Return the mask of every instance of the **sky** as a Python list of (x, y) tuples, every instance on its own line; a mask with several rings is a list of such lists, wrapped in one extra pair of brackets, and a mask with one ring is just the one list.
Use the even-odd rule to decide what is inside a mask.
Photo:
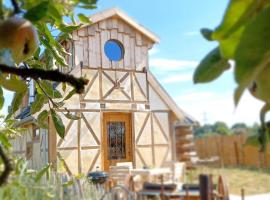
[[(162, 85), (177, 103), (179, 107), (197, 120), (202, 124), (209, 123), (213, 123), (217, 121), (223, 121), (231, 125), (238, 122), (244, 122), (250, 125), (259, 120), (259, 110), (263, 104), (259, 101), (251, 97), (248, 92), (245, 93), (238, 107), (235, 108), (233, 102), (233, 91), (236, 86), (233, 79), (233, 71), (229, 70), (225, 73), (219, 79), (207, 84), (193, 84), (192, 79), (193, 72), (200, 61), (210, 50), (217, 46), (217, 42), (210, 42), (205, 40), (200, 34), (199, 30), (204, 27), (211, 28), (215, 28), (220, 22), (229, 0), (169, 0), (165, 1), (157, 0), (109, 0), (99, 0), (97, 9), (93, 11), (83, 11), (87, 15), (112, 7), (118, 7), (141, 24), (150, 30), (160, 38), (160, 43), (155, 45), (149, 53), (150, 59), (149, 63), (150, 69)], [(11, 95), (6, 93), (9, 99)]]

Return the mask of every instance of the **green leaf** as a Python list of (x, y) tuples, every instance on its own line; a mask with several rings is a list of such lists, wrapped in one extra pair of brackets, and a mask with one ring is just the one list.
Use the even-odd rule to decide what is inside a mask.
[(11, 105), (8, 110), (8, 114), (6, 118), (7, 119), (9, 119), (19, 108), (22, 102), (24, 95), (25, 97), (25, 92), (23, 93), (16, 92), (14, 95), (13, 99), (11, 103)]
[(63, 187), (66, 187), (71, 186), (75, 183), (73, 182), (75, 181), (71, 180), (69, 181), (68, 181), (62, 184)]
[(54, 109), (50, 109), (53, 122), (56, 130), (58, 134), (61, 138), (64, 138), (65, 134), (65, 127), (60, 116), (56, 113)]
[(220, 76), (223, 72), (224, 71), (230, 68), (230, 64), (229, 64), (227, 59), (222, 58), (222, 57), (220, 54), (219, 48), (218, 47), (214, 49), (204, 58), (196, 69), (194, 74), (193, 79), (194, 83), (202, 83), (209, 82), (215, 79)]
[(1, 86), (0, 89), (0, 111), (3, 107), (4, 103), (5, 100), (3, 90)]
[(206, 28), (202, 28), (200, 31), (203, 36), (206, 40), (210, 41), (214, 40), (212, 39), (212, 35), (213, 31), (210, 29)]
[(37, 94), (35, 97), (35, 101), (32, 103), (30, 108), (31, 114), (35, 114), (36, 112), (40, 111), (44, 104), (46, 103), (47, 99), (45, 95), (41, 94)]
[(231, 0), (227, 8), (221, 24), (217, 27), (212, 36), (214, 38), (212, 39), (218, 40), (223, 39), (231, 29), (238, 21), (241, 17), (246, 11), (249, 7), (254, 1), (255, 0)]
[(42, 2), (28, 10), (25, 14), (24, 17), (25, 18), (33, 22), (36, 22), (40, 20), (46, 16), (47, 14), (50, 2), (48, 1), (42, 1)]
[(27, 91), (27, 87), (26, 83), (18, 78), (18, 76), (14, 75), (10, 75), (10, 77), (4, 77), (3, 74), (0, 74), (0, 85), (6, 89), (11, 91), (20, 92), (25, 92)]
[(57, 6), (57, 5), (50, 3), (49, 5), (49, 9), (48, 14), (54, 19), (56, 23), (61, 24), (63, 22), (61, 13), (60, 12)]
[(69, 99), (76, 93), (76, 89), (72, 89), (74, 90), (71, 90), (68, 94), (63, 100), (64, 101)]
[[(46, 93), (48, 95), (52, 98), (62, 98), (62, 96), (60, 92), (58, 90), (54, 89), (52, 84), (48, 81), (43, 80), (39, 82), (41, 83), (40, 84), (42, 88)], [(39, 85), (37, 89), (40, 94), (44, 93), (43, 92), (39, 87)]]
[(91, 23), (90, 19), (83, 14), (81, 13), (80, 13), (77, 15), (80, 21), (84, 23), (89, 24)]
[(50, 164), (48, 164), (40, 170), (35, 177), (35, 182), (39, 182), (43, 176), (47, 173), (48, 173), (48, 172), (50, 168)]
[(235, 56), (236, 50), (238, 46), (244, 30), (249, 23), (252, 18), (256, 17), (257, 13), (258, 13), (270, 3), (265, 1), (243, 0), (231, 0), (225, 14), (222, 22), (218, 28), (212, 33), (211, 38), (220, 42), (220, 49), (223, 56), (228, 59), (233, 59)]
[(238, 84), (238, 91), (244, 90), (256, 77), (267, 65), (270, 61), (270, 43), (265, 41), (270, 41), (270, 25), (269, 21), (270, 17), (270, 6), (262, 11), (254, 17), (246, 27), (243, 33), (239, 44), (236, 51), (235, 58), (236, 65), (235, 68), (235, 79)]
[(47, 119), (49, 112), (46, 110), (44, 110), (40, 113), (39, 114), (37, 118), (37, 121), (38, 125), (42, 128), (47, 128)]
[(40, 40), (42, 44), (46, 47), (47, 53), (50, 53), (53, 58), (57, 61), (60, 66), (68, 66), (68, 65), (65, 59), (59, 52), (56, 46), (55, 41), (52, 41), (47, 39), (41, 38)]
[(7, 137), (5, 134), (0, 132), (0, 141), (1, 145), (2, 145), (7, 149), (11, 147), (12, 146)]
[(58, 28), (63, 32), (68, 33), (72, 33), (74, 31), (79, 29), (82, 25), (82, 24), (78, 25), (63, 25)]

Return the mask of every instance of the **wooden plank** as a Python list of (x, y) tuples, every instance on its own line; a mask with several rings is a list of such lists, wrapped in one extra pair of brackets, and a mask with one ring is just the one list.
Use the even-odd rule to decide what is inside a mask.
[(80, 64), (80, 62), (83, 61), (83, 49), (84, 49), (83, 45), (83, 41), (81, 40), (77, 41), (74, 41), (75, 49), (75, 66), (81, 65)]
[(87, 36), (87, 28), (85, 27), (81, 28), (78, 30), (78, 36), (81, 37)]
[(118, 20), (115, 16), (113, 19), (112, 17), (112, 28), (114, 29), (118, 29)]
[(141, 71), (142, 69), (142, 58), (141, 47), (136, 45), (135, 48), (135, 64), (136, 70)]
[(95, 25), (91, 25), (87, 27), (87, 30), (88, 36), (94, 36), (96, 33), (96, 29)]
[(142, 59), (141, 64), (142, 66), (140, 67), (144, 68), (148, 68), (148, 50), (147, 46), (142, 46), (141, 49), (141, 57)]
[[(82, 163), (81, 156), (81, 141), (80, 143), (81, 135), (80, 137), (81, 131), (81, 118), (79, 119), (78, 120), (77, 126), (78, 124), (77, 130), (77, 134), (78, 148), (77, 146), (78, 154), (78, 172), (81, 173), (82, 171), (82, 165), (81, 161)], [(80, 114), (81, 116), (81, 113)]]
[(125, 32), (124, 27), (124, 23), (126, 23), (122, 21), (124, 20), (118, 20), (118, 30), (120, 33), (124, 33)]
[(107, 20), (103, 20), (99, 22), (98, 25), (99, 29), (104, 30), (108, 29), (107, 28)]
[(89, 46), (88, 53), (89, 64), (88, 66), (92, 68), (96, 68), (97, 66), (96, 61), (96, 57), (95, 40), (96, 38), (92, 36), (89, 36), (88, 39), (88, 48)]
[(111, 29), (113, 29), (113, 24), (112, 20), (114, 19), (110, 18), (109, 18), (105, 21), (107, 21), (106, 26), (108, 27), (106, 28), (110, 30)]
[(118, 36), (118, 31), (116, 29), (112, 29), (111, 31), (110, 29), (110, 38), (112, 39), (116, 39), (117, 41), (118, 37), (117, 34)]
[(131, 60), (130, 55), (131, 54), (130, 49), (130, 40), (129, 35), (125, 34), (123, 36), (123, 45), (125, 50), (124, 61), (124, 68), (127, 69), (131, 69), (130, 60)]
[(153, 119), (153, 113), (150, 113), (151, 127), (151, 137), (152, 151), (152, 163), (155, 167), (155, 155), (154, 146), (155, 142), (154, 138), (154, 134)]
[[(118, 33), (117, 29), (112, 29), (110, 32), (110, 38), (113, 39), (118, 40)], [(111, 61), (112, 67), (113, 69), (117, 69), (119, 66), (119, 62), (112, 61), (112, 63)]]
[(135, 70), (136, 69), (135, 64), (135, 38), (130, 38), (130, 68), (131, 70)]
[[(118, 68), (117, 71), (118, 72), (130, 72), (143, 73), (147, 73), (144, 71), (138, 71), (131, 69), (133, 70), (127, 69), (122, 69)], [(90, 67), (87, 68), (82, 70), (86, 73), (87, 73), (87, 70), (96, 70), (96, 68)], [(115, 72), (115, 69), (104, 69), (102, 70), (106, 72), (107, 71), (111, 71)]]
[(88, 37), (84, 37), (82, 38), (83, 42), (83, 66), (84, 66), (88, 67), (89, 65), (89, 59), (88, 61), (89, 55), (89, 46)]
[(100, 34), (96, 34), (95, 37), (94, 43), (94, 47), (93, 47), (95, 50), (96, 63), (96, 67), (98, 68), (102, 67), (102, 52), (104, 53), (103, 49), (104, 45), (101, 45), (101, 36)]
[(107, 41), (108, 41), (109, 37), (109, 31), (104, 30), (100, 33), (101, 39), (100, 37), (101, 41), (101, 52), (102, 66), (100, 67), (105, 68), (110, 68), (110, 62), (106, 55), (104, 51), (104, 46)]
[(136, 40), (136, 45), (138, 46), (142, 46), (142, 34), (140, 32), (136, 32), (135, 36)]
[(78, 32), (77, 31), (73, 31), (72, 34), (72, 39), (76, 41), (80, 39), (78, 35)]
[(56, 148), (57, 150), (56, 138), (56, 134), (57, 136), (56, 130), (53, 123), (51, 116), (49, 116), (48, 119), (48, 151), (49, 149), (48, 155), (48, 159), (49, 163), (52, 163), (52, 167), (55, 171), (57, 168), (57, 155)]
[[(118, 32), (117, 38), (119, 39), (117, 40), (123, 44), (123, 34)], [(122, 69), (124, 68), (124, 61), (123, 60), (125, 59), (122, 59), (117, 63), (119, 63), (118, 66), (121, 70)], [(125, 58), (125, 54), (124, 57)]]

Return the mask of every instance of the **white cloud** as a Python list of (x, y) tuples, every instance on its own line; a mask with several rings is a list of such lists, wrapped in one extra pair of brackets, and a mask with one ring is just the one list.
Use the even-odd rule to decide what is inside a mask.
[(198, 31), (188, 31), (190, 32), (185, 32), (184, 35), (187, 36), (196, 36), (200, 35), (200, 32)]
[(191, 81), (192, 79), (193, 74), (191, 73), (182, 73), (180, 74), (181, 73), (177, 74), (170, 75), (162, 79), (161, 78), (161, 83), (166, 84), (178, 83), (183, 82)]
[(149, 53), (149, 56), (151, 56), (155, 55), (161, 51), (156, 47), (152, 47), (154, 48), (150, 49), (148, 53)]
[(176, 71), (188, 69), (194, 69), (198, 64), (198, 62), (197, 61), (179, 60), (170, 59), (162, 58), (156, 58), (154, 59), (150, 59), (149, 63), (150, 67), (150, 68), (162, 71)]
[(233, 91), (225, 93), (217, 92), (200, 91), (196, 92), (192, 92), (178, 96), (174, 98), (178, 105), (189, 114), (202, 123), (200, 124), (209, 123), (213, 123), (217, 121), (223, 121), (230, 125), (239, 122), (244, 122), (251, 125), (255, 122), (259, 122), (259, 112), (263, 104), (263, 103), (255, 99), (247, 92), (243, 96), (239, 106), (235, 109), (233, 101)]

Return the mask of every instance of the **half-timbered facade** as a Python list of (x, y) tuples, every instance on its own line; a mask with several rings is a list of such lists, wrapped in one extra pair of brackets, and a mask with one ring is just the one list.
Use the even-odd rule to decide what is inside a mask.
[[(86, 173), (97, 168), (107, 170), (110, 165), (114, 165), (118, 162), (132, 162), (135, 167), (160, 167), (167, 161), (174, 159), (173, 122), (178, 121), (185, 122), (188, 117), (175, 103), (158, 82), (149, 70), (148, 52), (159, 39), (152, 33), (115, 7), (96, 14), (90, 17), (92, 24), (73, 32), (71, 41), (63, 41), (64, 47), (72, 54), (67, 58), (70, 68), (62, 68), (61, 70), (74, 75), (87, 77), (89, 81), (84, 93), (80, 95), (76, 94), (65, 103), (66, 107), (80, 118), (76, 121), (61, 116), (66, 127), (65, 139), (58, 138), (51, 119), (48, 119), (48, 129), (44, 137), (45, 148), (43, 152), (47, 152), (46, 161), (51, 162), (59, 169), (62, 165), (66, 171), (71, 174)], [(16, 151), (27, 153), (26, 145)], [(73, 88), (68, 88), (66, 94)]]

